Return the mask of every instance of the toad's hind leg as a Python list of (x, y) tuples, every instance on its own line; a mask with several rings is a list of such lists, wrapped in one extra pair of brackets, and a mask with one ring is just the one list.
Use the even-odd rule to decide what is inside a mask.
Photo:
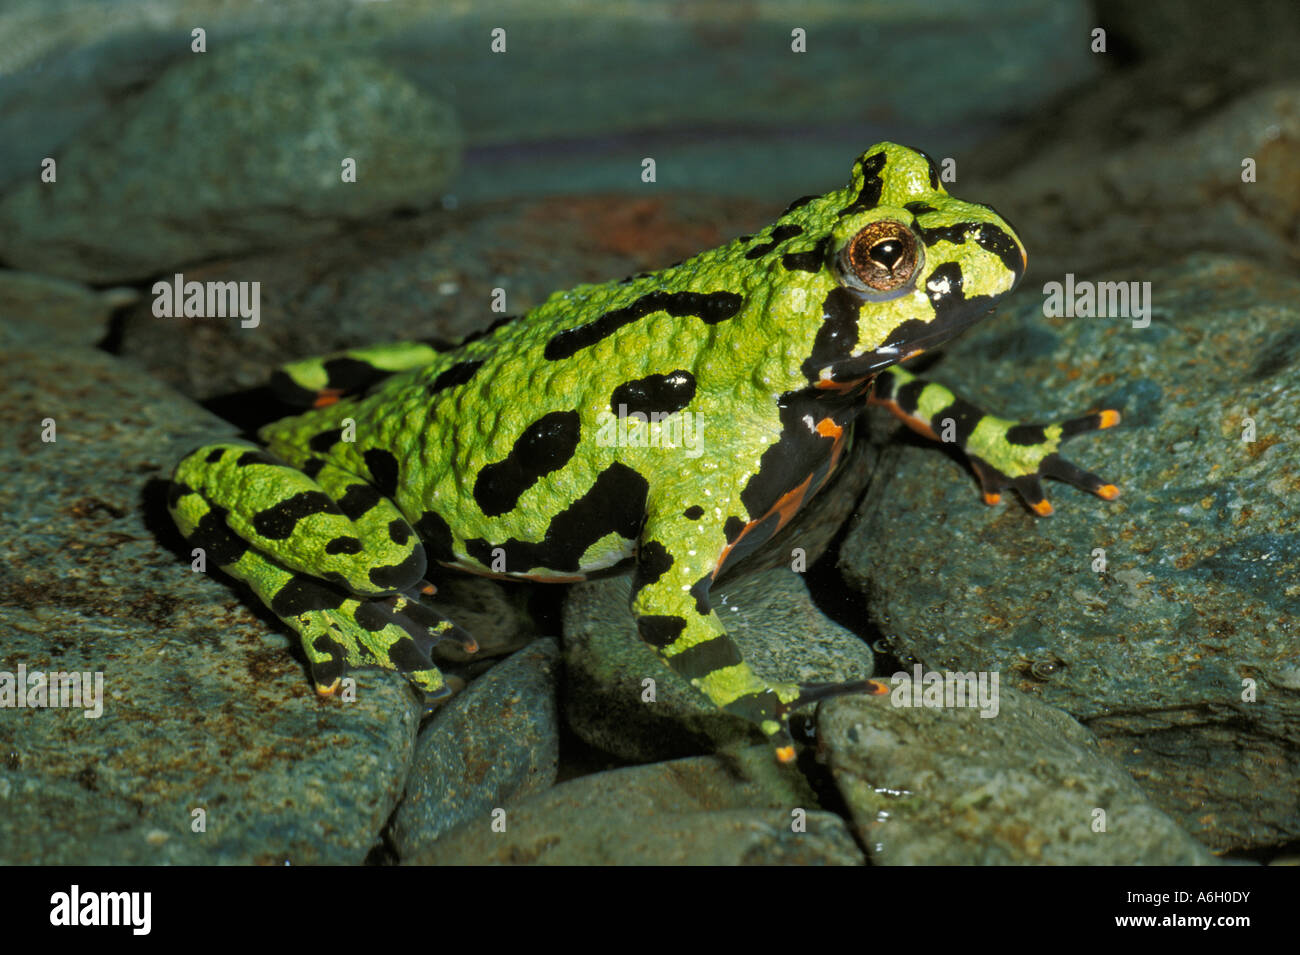
[(473, 642), (451, 622), (421, 602), (431, 588), (423, 581), (425, 555), (417, 537), (393, 504), (360, 479), (332, 466), (314, 462), (311, 476), (246, 443), (228, 442), (197, 449), (178, 464), (169, 496), (169, 509), (181, 532), (227, 573), (249, 585), (263, 603), (300, 635), (318, 693), (327, 694), (336, 690), (347, 667), (378, 666), (402, 672), (417, 688), (435, 697), (446, 693), (445, 681), (430, 657), (433, 645), (446, 638), (472, 648)]

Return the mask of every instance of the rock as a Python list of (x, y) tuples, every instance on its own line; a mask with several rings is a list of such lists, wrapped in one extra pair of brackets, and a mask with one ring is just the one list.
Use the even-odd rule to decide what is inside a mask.
[[(839, 817), (819, 809), (801, 774), (777, 764), (766, 744), (721, 756), (699, 757), (605, 772), (573, 780), (505, 809), (505, 832), (493, 830), (493, 817), (487, 814), (442, 837), (430, 849), (406, 861), (422, 864), (627, 864), (631, 865), (730, 864), (862, 864), (862, 855)], [(799, 819), (807, 831), (794, 832)]]
[[(1176, 124), (1169, 124), (1169, 103), (1141, 96), (1140, 117), (1132, 116), (1133, 78), (1076, 101), (1070, 117), (1055, 117), (1049, 130), (1036, 123), (1025, 135), (1013, 171), (1000, 181), (979, 187), (978, 198), (1011, 217), (1028, 243), (1029, 270), (1023, 286), (1039, 288), (1047, 281), (1061, 281), (1066, 272), (1081, 277), (1103, 270), (1122, 270), (1126, 279), (1197, 253), (1217, 252), (1292, 271), (1300, 252), (1291, 226), (1300, 214), (1300, 154), (1292, 146), (1300, 137), (1300, 86), (1294, 83), (1255, 90), (1212, 111), (1185, 103)], [(1164, 76), (1162, 82), (1185, 100), (1189, 79), (1185, 70)], [(970, 164), (1005, 170), (1007, 162), (973, 157)], [(1254, 181), (1242, 182), (1244, 159), (1255, 160)], [(1125, 123), (1116, 124), (1117, 110), (1127, 113)]]
[(1005, 682), (1096, 727), (1161, 807), (1205, 843), (1218, 850), (1284, 843), (1300, 834), (1293, 787), (1300, 760), (1294, 733), (1300, 696), (1268, 679), (1297, 665), (1300, 595), (1284, 582), (1300, 578), (1300, 445), (1290, 438), (1300, 414), (1300, 283), (1274, 270), (1223, 257), (1194, 257), (1141, 275), (1155, 292), (1151, 325), (1135, 330), (1129, 320), (1043, 318), (1038, 304), (989, 321), (955, 347), (935, 376), (976, 402), (1008, 417), (1063, 418), (1097, 407), (1120, 407), (1126, 417), (1118, 429), (1067, 444), (1067, 457), (1121, 485), (1123, 495), (1112, 504), (1049, 481), (1057, 515), (1035, 519), (1011, 494), (995, 509), (980, 506), (973, 478), (949, 457), (918, 446), (900, 446), (882, 469), (841, 549), (845, 577), (866, 590), (875, 620), (895, 647), (936, 669), (1001, 671)]
[[(98, 283), (152, 278), (194, 262), (256, 248), (291, 245), (336, 234), (342, 224), (405, 207), (422, 208), (436, 203), (456, 164), (460, 139), (452, 111), (374, 59), (271, 40), (224, 45), (180, 60), (141, 93), (66, 144), (57, 155), (58, 181), (49, 184), (32, 177), (0, 198), (0, 258), (19, 268)], [(356, 182), (343, 182), (343, 160), (356, 161)]]
[(139, 296), (133, 289), (123, 288), (96, 291), (79, 283), (23, 272), (0, 270), (0, 346), (7, 348), (74, 346), (92, 346), (105, 337), (108, 319), (112, 313), (135, 302)]
[[(987, 0), (945, 8), (942, 30), (928, 12), (901, 6), (809, 5), (800, 14), (811, 56), (792, 54), (791, 18), (778, 7), (709, 2), (683, 9), (669, 0), (642, 3), (614, 15), (596, 1), (538, 9), (532, 0), (508, 0), (486, 8), (470, 4), (356, 3), (351, 0), (297, 0), (270, 5), (259, 0), (172, 0), (117, 0), (109, 10), (95, 0), (63, 0), (53, 12), (47, 0), (9, 0), (0, 7), (0, 77), (17, 74), (10, 97), (0, 83), (0, 146), (13, 142), (20, 159), (6, 164), (0, 148), (0, 176), (29, 173), (58, 144), (84, 135), (85, 125), (112, 109), (119, 91), (150, 80), (158, 58), (188, 53), (191, 30), (199, 23), (207, 29), (209, 58), (244, 34), (272, 35), (282, 45), (338, 47), (372, 56), (421, 88), (438, 90), (464, 120), (466, 140), (478, 153), (456, 190), (481, 198), (572, 190), (574, 155), (581, 154), (586, 189), (645, 190), (637, 174), (644, 129), (666, 129), (672, 140), (660, 164), (660, 181), (708, 192), (786, 193), (840, 176), (847, 167), (841, 131), (907, 116), (917, 142), (971, 140), (1045, 104), (1099, 72), (1098, 57), (1076, 41), (1095, 21), (1086, 3), (1034, 0), (1012, 9)], [(726, 138), (681, 134), (716, 124), (723, 116), (730, 127)], [(489, 52), (493, 28), (505, 28), (506, 55)], [(821, 136), (789, 136), (792, 122)], [(772, 69), (754, 69), (755, 62), (777, 56)], [(822, 137), (838, 141), (832, 149), (816, 148)], [(864, 57), (862, 37), (870, 35), (870, 55)], [(927, 69), (914, 68), (921, 49)]]
[[(319, 701), (285, 633), (226, 583), (190, 571), (189, 554), (165, 512), (163, 480), (176, 460), (204, 440), (229, 433), (228, 426), (102, 351), (62, 348), (0, 351), (0, 414), (8, 424), (0, 462), (7, 479), (0, 485), (0, 672), (89, 672), (103, 675), (102, 716), (86, 719), (83, 708), (7, 709), (0, 720), (0, 861), (10, 864), (340, 864), (361, 862), (375, 843), (401, 792), (419, 713), (405, 681), (394, 672), (358, 671), (356, 703)], [(57, 441), (41, 442), (44, 419), (53, 419)], [(205, 810), (206, 832), (193, 831), (197, 809)]]
[[(575, 585), (565, 605), (565, 716), (573, 730), (589, 744), (624, 758), (642, 761), (692, 754), (762, 738), (749, 722), (719, 711), (693, 687), (670, 670), (638, 636), (628, 605), (631, 578), (621, 576)], [(759, 674), (773, 681), (824, 682), (864, 679), (872, 675), (875, 660), (870, 649), (858, 636), (827, 619), (812, 603), (802, 579), (788, 570), (769, 570), (713, 591), (714, 605), (744, 657)], [(655, 702), (642, 702), (647, 678), (655, 681)]]
[(404, 798), (394, 818), (390, 834), (402, 858), (428, 847), (441, 834), (475, 818), (486, 818), (492, 809), (550, 787), (556, 780), (559, 750), (556, 691), (560, 654), (556, 641), (542, 638), (504, 660), (440, 710), (419, 736)]
[[(1063, 713), (1003, 685), (994, 717), (986, 718), (978, 708), (892, 706), (892, 697), (843, 697), (823, 704), (818, 737), (861, 842), (867, 845), (873, 865), (937, 865), (1054, 864), (1061, 865), (1212, 864), (1217, 860), (1146, 799), (1132, 779), (1102, 753), (1091, 734)], [(1105, 831), (1094, 830), (1100, 819)]]

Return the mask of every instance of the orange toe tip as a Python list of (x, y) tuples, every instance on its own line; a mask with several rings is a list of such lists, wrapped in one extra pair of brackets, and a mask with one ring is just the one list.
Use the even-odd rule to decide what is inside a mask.
[(339, 690), (341, 683), (341, 679), (336, 679), (333, 683), (327, 686), (316, 685), (315, 689), (318, 697), (327, 698), (334, 696)]
[(1001, 500), (1001, 493), (983, 493), (983, 500), (986, 505), (993, 506), (999, 504)]
[(879, 681), (868, 681), (868, 687), (867, 694), (876, 696), (886, 695), (890, 693), (890, 689), (888, 685)]
[(779, 762), (784, 764), (792, 762), (795, 758), (795, 748), (791, 745), (776, 748), (776, 756)]
[(1030, 505), (1033, 511), (1039, 516), (1045, 517), (1054, 514), (1054, 509), (1050, 502), (1045, 499), (1037, 503)]
[(1104, 429), (1112, 427), (1118, 424), (1121, 419), (1119, 412), (1114, 410), (1109, 409), (1099, 412), (1099, 428)]
[(1112, 484), (1106, 484), (1097, 489), (1096, 494), (1100, 497), (1106, 500), (1114, 500), (1119, 496), (1120, 492), (1119, 488)]

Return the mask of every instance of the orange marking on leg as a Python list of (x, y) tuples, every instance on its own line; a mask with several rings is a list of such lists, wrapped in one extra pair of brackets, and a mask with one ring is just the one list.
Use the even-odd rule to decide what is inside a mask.
[(997, 505), (1001, 500), (1001, 494), (994, 492), (986, 492), (983, 496), (984, 503), (990, 506)]
[(817, 433), (824, 437), (836, 439), (840, 438), (843, 433), (843, 428), (830, 418), (826, 417), (817, 422), (816, 429)]
[(1120, 492), (1119, 488), (1112, 484), (1106, 484), (1096, 489), (1096, 494), (1106, 500), (1114, 500), (1119, 496)]
[(751, 521), (745, 525), (735, 539), (723, 548), (714, 566), (713, 575), (715, 579), (724, 566), (730, 554), (745, 536), (773, 514), (779, 515), (777, 526), (773, 534), (777, 533), (792, 519), (804, 502), (809, 492), (813, 475), (809, 474), (800, 485), (783, 495), (766, 514), (756, 520)]
[(860, 378), (845, 382), (836, 381), (829, 378), (820, 378), (814, 383), (814, 387), (821, 390), (830, 390), (842, 392), (846, 392), (851, 390), (860, 385), (866, 379)]
[(1099, 429), (1104, 429), (1112, 427), (1120, 423), (1121, 417), (1118, 411), (1108, 409), (1099, 412)]
[(312, 407), (318, 409), (330, 406), (338, 402), (343, 394), (342, 390), (338, 389), (325, 388), (318, 391)]
[(1045, 499), (1035, 504), (1030, 504), (1031, 509), (1038, 515), (1043, 517), (1053, 515), (1054, 509), (1050, 502)]
[(938, 442), (940, 439), (925, 419), (910, 414), (903, 410), (899, 404), (893, 399), (880, 399), (872, 397), (870, 403), (883, 406), (914, 431), (931, 440)]
[(795, 750), (793, 746), (789, 745), (776, 748), (776, 756), (779, 762), (786, 764), (792, 762), (795, 758)]

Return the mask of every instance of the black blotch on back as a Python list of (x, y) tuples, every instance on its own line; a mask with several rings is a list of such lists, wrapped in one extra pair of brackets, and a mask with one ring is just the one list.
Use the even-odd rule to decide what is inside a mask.
[(373, 479), (372, 483), (382, 496), (391, 499), (396, 496), (399, 480), (399, 467), (397, 459), (391, 452), (377, 448), (364, 450), (362, 457)]
[(484, 360), (468, 360), (457, 363), (441, 372), (429, 388), (430, 396), (447, 388), (462, 385), (469, 381), (480, 367), (484, 364)]
[(506, 315), (496, 320), (484, 328), (472, 333), (461, 340), (459, 345), (449, 347), (459, 347), (484, 338), (490, 335), (498, 329), (520, 317), (516, 315)]
[(641, 297), (629, 305), (608, 311), (593, 322), (559, 332), (548, 341), (544, 350), (544, 357), (553, 361), (567, 358), (611, 335), (622, 327), (657, 311), (663, 311), (674, 317), (695, 316), (707, 324), (715, 324), (735, 316), (743, 305), (743, 296), (725, 291), (707, 293), (654, 291)]
[(380, 502), (381, 496), (376, 489), (365, 483), (357, 483), (349, 486), (346, 492), (336, 502), (341, 512), (351, 520), (355, 521), (367, 513)]
[(800, 197), (792, 201), (781, 214), (781, 218), (815, 200), (818, 196), (814, 194)]
[(414, 529), (425, 545), (429, 555), (433, 560), (441, 562), (450, 562), (454, 560), (452, 532), (447, 521), (435, 512), (426, 510), (414, 525)]
[(308, 446), (311, 451), (320, 454), (327, 453), (341, 438), (343, 429), (335, 428), (315, 434), (308, 442)]
[(561, 468), (572, 458), (580, 439), (580, 418), (577, 411), (556, 411), (545, 415), (525, 428), (505, 459), (484, 466), (476, 479), (473, 494), (480, 509), (486, 516), (500, 516), (514, 509), (521, 495), (545, 475)]
[(683, 512), (683, 516), (690, 520), (697, 520), (703, 516), (704, 508), (699, 505), (692, 505)]
[(512, 538), (497, 544), (481, 538), (466, 540), (465, 545), (468, 553), (485, 566), (491, 566), (493, 548), (500, 546), (505, 550), (507, 570), (518, 571), (541, 567), (560, 572), (578, 572), (581, 557), (592, 544), (611, 533), (633, 541), (639, 536), (649, 487), (647, 479), (632, 468), (616, 461), (600, 473), (590, 489), (565, 510), (553, 516), (541, 542), (522, 541)]
[(685, 408), (696, 395), (696, 378), (688, 371), (679, 369), (665, 375), (655, 374), (621, 384), (612, 391), (610, 402), (611, 410), (616, 416), (620, 414), (620, 405), (627, 414), (642, 414), (649, 418), (653, 413), (672, 414)]

